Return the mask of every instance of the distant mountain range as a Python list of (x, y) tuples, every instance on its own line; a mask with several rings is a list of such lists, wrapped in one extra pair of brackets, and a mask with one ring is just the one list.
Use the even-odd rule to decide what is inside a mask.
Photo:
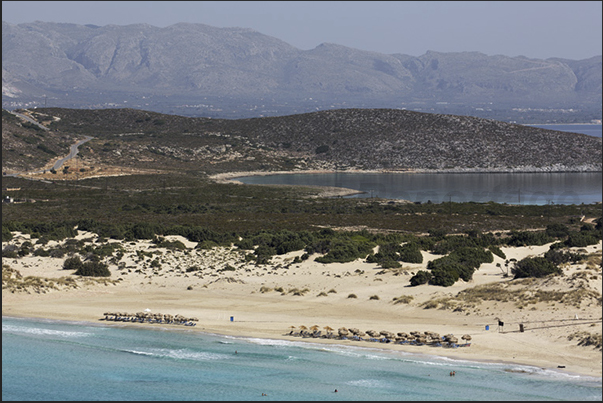
[(180, 23), (164, 28), (141, 24), (123, 26), (111, 25), (103, 26), (37, 22), (15, 25), (2, 21), (2, 93), (4, 106), (35, 101), (40, 107), (49, 99), (49, 105), (88, 108), (138, 105), (141, 109), (160, 110), (184, 104), (196, 110), (216, 110), (246, 105), (258, 115), (271, 113), (266, 108), (299, 106), (301, 111), (340, 107), (364, 107), (411, 108), (418, 105), (470, 105), (475, 108), (579, 108), (601, 110), (602, 94), (602, 56), (582, 60), (550, 59), (531, 59), (526, 57), (490, 56), (478, 52), (440, 53), (430, 51), (420, 57), (364, 51), (333, 44), (322, 44), (311, 50), (300, 50), (282, 41), (250, 29), (236, 28), (218, 28), (201, 24)]

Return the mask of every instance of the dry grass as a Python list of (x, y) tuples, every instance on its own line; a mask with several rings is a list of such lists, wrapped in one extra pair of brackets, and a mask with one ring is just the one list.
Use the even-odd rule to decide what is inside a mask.
[(398, 304), (402, 303), (404, 304), (408, 304), (415, 298), (412, 296), (407, 295), (403, 295), (399, 297), (394, 297), (392, 301), (393, 301), (394, 304)]
[[(460, 291), (456, 296), (438, 298), (427, 301), (420, 305), (427, 310), (436, 308), (462, 311), (467, 309), (474, 308), (484, 302), (488, 301), (504, 303), (512, 303), (519, 308), (523, 308), (529, 305), (544, 304), (562, 304), (578, 308), (594, 304), (601, 306), (602, 302), (601, 293), (588, 287), (589, 272), (579, 271), (570, 277), (561, 279), (557, 278), (538, 279), (530, 278), (501, 283), (487, 284)], [(555, 289), (552, 287), (565, 285), (570, 286)]]
[(2, 272), (2, 289), (12, 293), (19, 292), (31, 293), (34, 292), (39, 294), (49, 292), (53, 290), (76, 289), (82, 286), (88, 286), (101, 284), (104, 285), (116, 285), (120, 280), (114, 280), (104, 277), (73, 277), (65, 276), (58, 278), (49, 278), (34, 276), (29, 276), (23, 277), (19, 271), (14, 269), (7, 265), (3, 265)]
[(577, 339), (579, 346), (593, 346), (595, 349), (602, 350), (602, 334), (595, 334), (584, 331), (578, 331), (568, 336), (568, 340), (572, 340)]

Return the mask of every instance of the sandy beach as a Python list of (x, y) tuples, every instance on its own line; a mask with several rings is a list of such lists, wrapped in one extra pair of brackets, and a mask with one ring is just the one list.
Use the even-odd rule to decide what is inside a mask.
[[(461, 281), (448, 288), (427, 285), (409, 287), (409, 278), (436, 256), (423, 251), (424, 261), (420, 264), (403, 264), (403, 268), (386, 270), (360, 260), (348, 263), (322, 264), (314, 261), (315, 255), (300, 263), (292, 262), (303, 250), (274, 257), (269, 265), (258, 266), (244, 261), (244, 253), (236, 248), (193, 249), (197, 244), (180, 237), (165, 237), (183, 242), (188, 250), (171, 250), (156, 248), (150, 241), (120, 242), (125, 251), (119, 263), (109, 265), (112, 275), (107, 279), (81, 278), (62, 268), (66, 256), (60, 258), (33, 256), (3, 259), (2, 316), (30, 317), (105, 323), (111, 326), (146, 326), (180, 328), (184, 325), (103, 321), (105, 312), (138, 312), (149, 310), (154, 313), (175, 314), (199, 318), (195, 330), (219, 334), (323, 343), (332, 343), (397, 350), (477, 361), (490, 361), (523, 364), (601, 378), (602, 351), (589, 342), (601, 340), (601, 243), (584, 249), (591, 255), (591, 263), (564, 266), (563, 276), (522, 282), (503, 275), (506, 260), (496, 256), (493, 263), (482, 265), (469, 283)], [(470, 346), (454, 348), (377, 343), (363, 341), (292, 337), (289, 332), (300, 327), (317, 325), (324, 334), (324, 327), (399, 332), (426, 331), (472, 337)], [(507, 301), (459, 297), (461, 291), (478, 289), (487, 285), (500, 285), (500, 290), (490, 292), (508, 295)], [(539, 247), (501, 248), (508, 259), (540, 255), (549, 249), (548, 244)], [(535, 296), (537, 290), (559, 291), (569, 295), (564, 301)], [(30, 239), (28, 235), (16, 233), (8, 244), (18, 245)], [(97, 236), (80, 231), (79, 238), (91, 243)], [(136, 251), (153, 252), (152, 257), (146, 257)], [(160, 268), (150, 264), (153, 259), (160, 261)], [(73, 277), (76, 281), (65, 281), (64, 277)], [(51, 240), (47, 247), (57, 244)]]

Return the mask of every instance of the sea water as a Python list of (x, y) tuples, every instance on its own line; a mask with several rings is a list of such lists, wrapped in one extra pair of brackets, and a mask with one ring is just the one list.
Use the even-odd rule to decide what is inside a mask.
[(125, 325), (26, 319), (2, 317), (2, 400), (355, 400), (602, 400), (601, 378), (573, 375), (526, 365), (475, 362), (438, 357), (436, 346), (432, 355), (422, 355), (364, 347), (314, 344), (296, 341), (221, 336), (202, 332), (192, 328), (166, 329), (157, 324), (133, 327)]
[[(602, 172), (566, 173), (389, 173), (344, 173), (304, 174), (288, 174), (244, 177), (236, 178), (240, 182), (248, 184), (277, 184), (311, 186), (316, 185), (348, 188), (364, 192), (348, 197), (357, 198), (365, 198), (376, 197), (392, 199), (401, 199), (419, 203), (466, 202), (490, 202), (529, 205), (564, 204), (590, 204), (602, 201)], [(570, 124), (562, 125), (548, 124), (546, 125), (528, 125), (553, 130), (585, 134), (601, 138), (602, 124)]]
[(491, 202), (528, 205), (566, 204), (589, 204), (602, 201), (602, 172), (566, 173), (360, 173), (338, 172), (313, 174), (303, 173), (243, 177), (235, 179), (246, 184), (278, 184), (304, 186), (329, 186), (353, 189), (364, 193), (351, 196), (365, 198), (375, 197), (407, 200), (418, 203), (467, 202)]

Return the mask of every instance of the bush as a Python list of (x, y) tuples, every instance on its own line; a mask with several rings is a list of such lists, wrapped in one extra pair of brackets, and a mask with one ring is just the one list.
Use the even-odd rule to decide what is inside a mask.
[(380, 262), (380, 264), (381, 268), (385, 269), (396, 268), (400, 268), (401, 266), (402, 265), (398, 262), (393, 260), (384, 260)]
[(523, 259), (516, 263), (512, 270), (515, 279), (519, 278), (534, 277), (543, 277), (552, 274), (561, 274), (561, 269), (550, 261), (543, 257), (535, 257), (531, 258), (529, 257)]
[(578, 233), (574, 232), (570, 233), (567, 239), (563, 244), (567, 247), (584, 247), (597, 244), (599, 240), (597, 237), (589, 233), (580, 232)]
[(315, 149), (315, 153), (318, 154), (320, 154), (328, 152), (330, 150), (329, 146), (325, 145), (321, 145)]
[(568, 235), (570, 231), (568, 227), (566, 225), (558, 223), (554, 223), (556, 224), (551, 224), (547, 226), (545, 231), (547, 235), (552, 237), (559, 238), (564, 238)]
[(95, 277), (109, 277), (111, 274), (109, 270), (107, 265), (101, 262), (85, 262), (80, 269), (79, 269), (74, 273), (75, 275)]
[(548, 260), (554, 264), (558, 265), (560, 264), (569, 262), (576, 263), (584, 259), (586, 255), (571, 252), (567, 251), (567, 252), (560, 250), (556, 248), (552, 248), (545, 253), (544, 257)]
[(410, 263), (419, 263), (419, 264), (423, 262), (423, 257), (420, 251), (419, 245), (414, 243), (408, 243), (401, 247), (400, 252), (400, 256), (399, 260), (403, 262)]
[(505, 254), (499, 247), (491, 245), (488, 248), (493, 254), (498, 256), (503, 259), (506, 259), (506, 255)]
[(3, 225), (2, 228), (2, 242), (6, 242), (10, 241), (13, 237), (11, 232), (7, 227)]
[(432, 276), (429, 283), (433, 285), (437, 285), (446, 287), (451, 286), (460, 278), (459, 270), (463, 270), (463, 266), (459, 264), (452, 264), (445, 267), (439, 267), (431, 271)]
[(350, 293), (352, 294), (349, 294), (347, 298), (357, 298), (356, 294)]
[(507, 245), (512, 246), (518, 247), (536, 245), (543, 245), (550, 242), (556, 240), (543, 231), (512, 231), (511, 235), (507, 241)]
[(78, 270), (82, 268), (83, 267), (83, 263), (80, 258), (79, 256), (73, 256), (68, 258), (64, 261), (63, 268), (65, 270)]
[(359, 242), (347, 239), (336, 239), (332, 240), (327, 240), (324, 244), (318, 245), (314, 245), (315, 247), (326, 248), (328, 251), (326, 255), (315, 259), (316, 262), (328, 264), (336, 262), (341, 263), (350, 262), (360, 258), (365, 258), (372, 250), (372, 244), (365, 242)]
[(410, 284), (411, 286), (415, 286), (428, 283), (432, 276), (429, 272), (423, 270), (419, 270), (410, 280)]

